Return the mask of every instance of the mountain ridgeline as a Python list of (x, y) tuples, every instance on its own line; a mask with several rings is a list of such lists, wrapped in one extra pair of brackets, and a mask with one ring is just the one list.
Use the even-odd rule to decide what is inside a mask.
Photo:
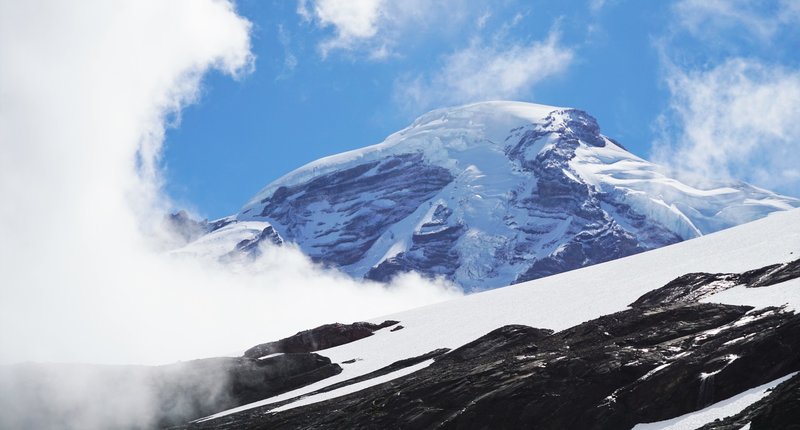
[(380, 144), (317, 160), (269, 184), (236, 214), (208, 224), (208, 232), (179, 251), (204, 254), (212, 251), (204, 244), (228, 241), (230, 249), (220, 258), (258, 258), (260, 243), (295, 243), (314, 260), (337, 268), (354, 277), (385, 281), (402, 272), (415, 271), (430, 277), (445, 277), (467, 290), (491, 289), (572, 270), (686, 240), (766, 216), (772, 212), (800, 206), (800, 202), (741, 182), (718, 183), (701, 187), (686, 184), (665, 174), (665, 169), (631, 154), (622, 145), (602, 135), (595, 119), (583, 111), (515, 102), (487, 102), (430, 112)]

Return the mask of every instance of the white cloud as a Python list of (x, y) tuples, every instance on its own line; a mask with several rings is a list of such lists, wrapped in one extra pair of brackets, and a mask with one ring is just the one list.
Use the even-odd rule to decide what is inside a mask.
[(319, 49), (324, 58), (334, 51), (340, 51), (361, 54), (373, 59), (382, 59), (396, 54), (395, 50), (399, 43), (431, 28), (439, 30), (457, 25), (473, 11), (464, 0), (448, 0), (433, 2), (426, 0), (389, 1), (385, 0), (299, 0), (297, 11), (306, 21), (321, 28), (332, 30), (333, 34), (320, 42)]
[(251, 67), (249, 22), (237, 15), (228, 1), (197, 0), (105, 2), (87, 1), (0, 2), (0, 146), (0, 274), (0, 363), (25, 360), (142, 363), (165, 362), (231, 352), (325, 322), (361, 320), (457, 295), (444, 286), (409, 276), (391, 285), (356, 282), (338, 274), (317, 269), (303, 255), (288, 248), (273, 252), (259, 267), (233, 268), (164, 256), (155, 241), (168, 203), (161, 192), (161, 176), (158, 165), (166, 120), (197, 98), (203, 73), (213, 68), (238, 77)]
[(528, 96), (534, 87), (544, 80), (564, 72), (573, 61), (574, 55), (572, 49), (562, 46), (559, 40), (559, 33), (553, 30), (545, 40), (528, 43), (513, 43), (502, 38), (488, 44), (481, 39), (473, 39), (469, 46), (444, 57), (441, 68), (430, 74), (422, 74), (398, 80), (395, 84), (395, 98), (412, 110), (419, 111), (435, 106), (463, 103), (495, 99), (516, 99)]
[[(23, 361), (114, 363), (161, 363), (231, 353), (323, 323), (359, 320), (459, 295), (448, 286), (408, 274), (389, 285), (356, 282), (338, 273), (319, 269), (297, 250), (269, 248), (259, 265), (236, 267), (164, 254), (163, 216), (170, 204), (162, 193), (159, 165), (166, 122), (199, 97), (203, 73), (215, 68), (238, 78), (252, 68), (248, 21), (237, 15), (230, 2), (218, 0), (135, 0), (111, 3), (103, 0), (17, 2), (0, 0), (0, 273), (0, 364)], [(128, 385), (100, 407), (92, 400), (105, 390), (102, 369), (46, 379), (46, 393), (33, 405), (25, 404), (10, 368), (0, 367), (0, 427), (31, 422), (25, 412), (70, 412), (64, 428), (152, 428), (153, 390), (146, 383)]]
[(695, 180), (736, 178), (774, 189), (795, 190), (800, 184), (800, 72), (737, 57), (705, 71), (684, 71), (670, 65), (667, 81), (671, 95), (671, 110), (665, 120), (674, 122), (675, 131), (666, 133), (653, 149), (656, 160), (669, 165), (680, 173)]
[(333, 26), (337, 35), (323, 43), (321, 47), (324, 54), (333, 49), (348, 49), (360, 41), (372, 38), (377, 34), (377, 25), (381, 15), (383, 0), (316, 0), (313, 5), (313, 14), (308, 12), (306, 2), (301, 0), (299, 8), (303, 16), (307, 18), (311, 16), (322, 27)]

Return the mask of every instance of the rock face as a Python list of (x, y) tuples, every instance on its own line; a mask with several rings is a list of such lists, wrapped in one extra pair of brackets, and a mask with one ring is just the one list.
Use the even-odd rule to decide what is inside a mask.
[(323, 350), (358, 340), (373, 335), (373, 332), (383, 328), (398, 324), (398, 321), (387, 320), (380, 324), (375, 324), (364, 322), (358, 322), (350, 324), (333, 323), (324, 325), (313, 329), (303, 331), (289, 337), (276, 341), (258, 345), (249, 349), (244, 353), (244, 357), (257, 358), (277, 353), (304, 353)]
[[(413, 374), (345, 396), (276, 413), (257, 408), (188, 427), (193, 428), (313, 428), (317, 429), (406, 428), (437, 428), (482, 429), (535, 427), (541, 429), (590, 429), (631, 428), (637, 423), (661, 421), (692, 412), (760, 385), (800, 370), (800, 315), (782, 308), (761, 308), (696, 302), (701, 296), (693, 294), (720, 280), (717, 274), (694, 274), (671, 281), (659, 294), (636, 300), (637, 306), (587, 322), (559, 332), (517, 325), (504, 326), (437, 358), (433, 364)], [(797, 376), (766, 399), (751, 408), (735, 422), (751, 419), (758, 428), (793, 428), (780, 426), (798, 422)], [(739, 274), (722, 275), (749, 282), (749, 288), (769, 288), (775, 281), (797, 278), (797, 261)]]
[(186, 247), (185, 252), (207, 253), (204, 243), (218, 244), (221, 237), (236, 237), (226, 252), (250, 253), (263, 231), (270, 227), (281, 240), (295, 243), (314, 260), (340, 268), (354, 277), (385, 281), (402, 272), (414, 270), (430, 277), (442, 276), (469, 290), (494, 288), (603, 262), (688, 239), (762, 217), (771, 212), (799, 206), (796, 199), (784, 197), (738, 182), (696, 188), (664, 175), (659, 167), (627, 152), (621, 145), (602, 135), (595, 119), (579, 110), (512, 102), (490, 102), (434, 111), (419, 118), (409, 127), (390, 136), (379, 145), (318, 160), (275, 181), (259, 193), (238, 213), (213, 224), (209, 234), (215, 241), (200, 239)]
[(252, 238), (246, 238), (237, 243), (233, 251), (229, 255), (233, 258), (240, 256), (245, 255), (251, 258), (258, 258), (261, 254), (261, 248), (262, 244), (267, 243), (274, 245), (282, 245), (284, 242), (280, 235), (275, 231), (273, 227), (268, 225), (256, 236)]

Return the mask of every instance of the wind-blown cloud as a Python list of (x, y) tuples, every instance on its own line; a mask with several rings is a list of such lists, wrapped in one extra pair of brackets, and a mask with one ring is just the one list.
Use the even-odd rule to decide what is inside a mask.
[(323, 271), (291, 247), (274, 252), (258, 266), (233, 268), (185, 258), (168, 257), (163, 251), (163, 216), (170, 204), (161, 191), (161, 173), (158, 168), (165, 124), (198, 97), (202, 75), (212, 68), (237, 77), (251, 69), (249, 22), (236, 14), (230, 2), (216, 0), (134, 1), (111, 4), (101, 0), (67, 4), (62, 2), (0, 2), (0, 146), (0, 238), (0, 277), (0, 362), (27, 360), (121, 363), (155, 363), (231, 352), (321, 323), (362, 319), (455, 296), (452, 289), (411, 276), (390, 285), (357, 282), (336, 273)]
[[(171, 204), (161, 191), (162, 179), (159, 167), (165, 124), (175, 124), (182, 108), (198, 99), (202, 76), (211, 69), (240, 78), (252, 69), (249, 22), (238, 15), (230, 2), (218, 0), (136, 0), (110, 3), (103, 0), (19, 2), (0, 0), (0, 264), (0, 364), (22, 361), (112, 363), (159, 363), (231, 353), (323, 323), (359, 320), (460, 295), (449, 286), (408, 275), (389, 285), (354, 281), (338, 273), (319, 269), (293, 247), (267, 249), (258, 265), (234, 267), (165, 253), (164, 215)], [(94, 374), (81, 379), (50, 378), (45, 404), (20, 405), (19, 390), (6, 378), (9, 368), (0, 373), (1, 427), (25, 425), (27, 412), (68, 410), (76, 421), (64, 421), (64, 428), (125, 428), (146, 423), (147, 387), (127, 387), (99, 408), (87, 405), (80, 393), (97, 396)]]
[(529, 43), (517, 43), (501, 38), (488, 43), (480, 39), (473, 39), (469, 45), (444, 57), (441, 62), (441, 67), (429, 74), (421, 74), (400, 79), (395, 84), (395, 97), (399, 102), (416, 111), (423, 110), (433, 106), (464, 103), (484, 100), (518, 98), (529, 96), (533, 88), (542, 81), (566, 71), (574, 58), (573, 50), (561, 45), (558, 32), (553, 30), (546, 39)]

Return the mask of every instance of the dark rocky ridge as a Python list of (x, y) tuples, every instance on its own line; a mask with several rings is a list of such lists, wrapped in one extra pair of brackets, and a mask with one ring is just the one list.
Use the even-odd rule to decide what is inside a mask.
[[(271, 407), (257, 408), (188, 428), (315, 428), (464, 428), (468, 429), (527, 428), (534, 422), (539, 429), (606, 429), (629, 428), (638, 423), (665, 420), (697, 410), (800, 369), (800, 315), (777, 308), (753, 309), (748, 306), (696, 303), (698, 296), (680, 295), (675, 303), (656, 302), (651, 295), (647, 305), (608, 315), (557, 333), (524, 326), (505, 326), (438, 358), (431, 366), (407, 376), (342, 397), (277, 413), (265, 414)], [(774, 396), (783, 405), (781, 411), (765, 406), (758, 413), (764, 423), (798, 422), (796, 391), (782, 388), (784, 394)], [(795, 263), (769, 267), (733, 276), (762, 287), (797, 276)], [(678, 278), (669, 284), (672, 291), (696, 291), (699, 285), (717, 280), (717, 275), (695, 274)]]
[(630, 307), (647, 307), (674, 304), (681, 302), (690, 303), (696, 302), (705, 297), (738, 285), (744, 285), (748, 288), (766, 287), (795, 278), (800, 277), (800, 259), (786, 263), (772, 265), (738, 274), (730, 273), (692, 273), (681, 276), (662, 287), (647, 293), (632, 303)]
[(244, 357), (257, 358), (277, 353), (304, 353), (322, 350), (352, 342), (373, 335), (373, 332), (383, 328), (398, 324), (398, 321), (387, 320), (380, 324), (375, 324), (364, 322), (357, 322), (350, 324), (335, 323), (323, 325), (312, 329), (299, 332), (289, 337), (255, 346), (245, 351)]

